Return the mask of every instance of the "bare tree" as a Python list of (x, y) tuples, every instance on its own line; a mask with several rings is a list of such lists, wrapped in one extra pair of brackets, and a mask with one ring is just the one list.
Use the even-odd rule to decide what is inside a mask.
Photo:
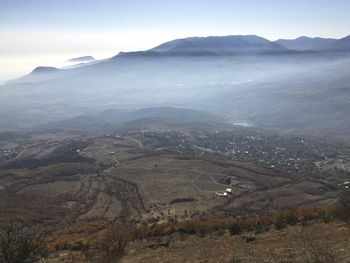
[(308, 242), (306, 247), (311, 257), (311, 262), (316, 263), (333, 263), (337, 262), (335, 258), (336, 254), (333, 254), (332, 252), (327, 245), (328, 244), (322, 243), (318, 243), (316, 246), (313, 242), (309, 241)]
[(36, 230), (23, 227), (18, 224), (7, 224), (0, 233), (0, 263), (29, 263), (36, 262), (40, 257), (43, 247), (45, 241), (46, 233), (48, 233), (44, 230)]
[(345, 221), (346, 221), (350, 222), (350, 190), (345, 190), (340, 194), (338, 212), (338, 216)]
[(103, 261), (105, 263), (115, 263), (120, 261), (120, 260), (125, 254), (126, 249), (128, 244), (131, 240), (131, 230), (124, 226), (119, 225), (115, 225), (108, 228), (98, 247), (102, 255)]

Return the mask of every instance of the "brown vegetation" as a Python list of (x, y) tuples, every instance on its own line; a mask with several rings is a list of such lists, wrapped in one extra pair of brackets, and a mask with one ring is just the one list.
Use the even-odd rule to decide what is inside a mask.
[(45, 243), (46, 231), (42, 230), (31, 229), (22, 227), (17, 224), (9, 224), (1, 231), (0, 240), (0, 263), (30, 263), (35, 262), (39, 259), (43, 252), (43, 248)]
[(97, 248), (100, 254), (101, 262), (106, 263), (114, 263), (119, 262), (124, 255), (128, 244), (132, 239), (131, 231), (127, 227), (119, 225), (113, 225), (106, 229), (106, 231), (103, 237), (97, 246)]
[(350, 228), (341, 222), (332, 222), (328, 224), (321, 223), (317, 220), (310, 223), (308, 227), (304, 227), (300, 224), (286, 227), (282, 230), (271, 229), (270, 231), (256, 235), (252, 232), (248, 232), (231, 236), (227, 232), (223, 234), (216, 232), (205, 237), (199, 237), (196, 235), (190, 235), (183, 238), (180, 235), (176, 234), (170, 236), (171, 241), (169, 247), (149, 248), (145, 246), (143, 241), (137, 241), (130, 245), (129, 252), (122, 260), (123, 263), (145, 262), (152, 263), (161, 263), (166, 262), (170, 263), (181, 262), (199, 262), (214, 263), (218, 262), (227, 263), (295, 263), (314, 263), (318, 262), (327, 263), (347, 263), (350, 256), (350, 244), (349, 240)]
[[(251, 249), (251, 245), (247, 246), (242, 244), (257, 244), (259, 237), (281, 234), (281, 239), (289, 229), (300, 229), (296, 240), (290, 242), (297, 242), (297, 246), (303, 244), (303, 252), (310, 260), (304, 262), (313, 262), (332, 263), (336, 257), (334, 251), (329, 251), (324, 243), (318, 241), (310, 231), (306, 231), (304, 236), (302, 229), (309, 225), (324, 225), (326, 230), (328, 224), (324, 224), (338, 219), (339, 207), (334, 208), (307, 208), (286, 210), (270, 216), (260, 216), (243, 218), (211, 219), (195, 219), (169, 223), (154, 223), (147, 225), (141, 225), (137, 227), (129, 227), (117, 224), (107, 226), (105, 221), (80, 221), (70, 226), (63, 231), (57, 232), (46, 239), (45, 250), (55, 254), (61, 251), (68, 251), (64, 262), (98, 262), (111, 263), (120, 262), (124, 257), (128, 258), (135, 248), (135, 244), (143, 243), (141, 251), (154, 250), (172, 249), (175, 236), (179, 236), (181, 241), (186, 243), (188, 239), (201, 239), (205, 244), (209, 239), (238, 240), (232, 248), (239, 249), (235, 246), (243, 246), (243, 249)], [(19, 233), (30, 233), (29, 237), (39, 241), (40, 246), (32, 246), (32, 256), (36, 261), (44, 244), (44, 239), (38, 234), (21, 230)], [(256, 257), (249, 251), (251, 261), (239, 261), (242, 256), (241, 250), (238, 256), (231, 255), (221, 262), (257, 262)], [(5, 263), (22, 262), (35, 262), (33, 261), (0, 261)], [(265, 257), (274, 258), (272, 254)], [(230, 247), (229, 241), (225, 246)], [(281, 262), (270, 260), (269, 262)], [(212, 249), (207, 247), (208, 251)]]
[(308, 221), (319, 219), (326, 223), (336, 217), (337, 209), (333, 208), (319, 208), (315, 208), (289, 209), (270, 216), (261, 216), (236, 219), (197, 219), (187, 220), (180, 222), (156, 224), (138, 227), (134, 231), (135, 238), (145, 238), (161, 236), (167, 236), (177, 232), (187, 234), (196, 234), (202, 236), (221, 230), (229, 230), (232, 235), (239, 234), (244, 231), (251, 231), (262, 232), (265, 230), (269, 230), (272, 225), (275, 229), (280, 230), (289, 225), (294, 225), (298, 223), (303, 224)]
[(345, 221), (350, 222), (350, 190), (346, 190), (342, 192), (339, 199), (339, 203), (337, 211), (340, 218)]

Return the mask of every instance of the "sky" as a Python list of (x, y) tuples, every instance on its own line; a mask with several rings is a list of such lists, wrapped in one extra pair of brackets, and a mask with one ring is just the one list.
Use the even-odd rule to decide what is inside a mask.
[(194, 36), (254, 34), (273, 40), (281, 38), (294, 38), (305, 35), (312, 37), (316, 36), (325, 37), (341, 38), (350, 34), (350, 0), (345, 0), (0, 0), (0, 83), (27, 73), (35, 67), (40, 65), (63, 66), (66, 60), (76, 56), (91, 55), (99, 59), (113, 56), (121, 51), (144, 50), (173, 39)]

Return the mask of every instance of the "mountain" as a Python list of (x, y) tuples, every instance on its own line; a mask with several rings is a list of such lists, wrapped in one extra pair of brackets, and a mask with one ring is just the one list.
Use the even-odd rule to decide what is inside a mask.
[[(171, 41), (147, 51), (130, 53), (123, 53), (113, 58), (78, 67), (68, 69), (38, 68), (30, 75), (2, 85), (0, 95), (0, 113), (1, 119), (0, 130), (25, 128), (73, 119), (68, 125), (72, 128), (97, 125), (103, 126), (104, 122), (95, 122), (93, 113), (111, 109), (131, 110), (136, 109), (168, 106), (177, 108), (198, 109), (226, 114), (236, 123), (249, 123), (260, 128), (286, 130), (290, 132), (320, 133), (350, 139), (349, 107), (350, 95), (349, 82), (350, 52), (307, 52), (291, 51), (278, 44), (256, 36), (230, 36), (225, 37), (191, 38)], [(143, 115), (137, 119), (157, 117), (166, 110), (162, 109), (149, 117)], [(193, 51), (203, 52), (212, 56), (192, 56)], [(133, 120), (122, 115), (113, 113), (118, 119)], [(346, 42), (345, 38), (338, 43)], [(194, 48), (189, 50), (185, 47)]]
[(52, 80), (52, 79), (58, 77), (56, 76), (64, 70), (55, 67), (43, 66), (38, 66), (28, 74), (19, 78), (6, 82), (6, 84), (30, 83), (46, 81)]
[(350, 35), (341, 39), (323, 38), (318, 37), (314, 38), (306, 37), (305, 36), (290, 40), (286, 39), (281, 39), (274, 42), (277, 43), (291, 50), (306, 51), (350, 51)]
[(54, 67), (38, 66), (40, 67), (36, 67), (30, 74), (44, 74), (51, 73), (59, 71), (59, 69)]
[(91, 56), (83, 56), (81, 57), (73, 58), (66, 61), (71, 63), (82, 62), (88, 62), (95, 61), (95, 58)]
[(303, 36), (296, 39), (280, 39), (275, 42), (289, 49), (294, 50), (302, 51), (306, 51), (315, 50), (313, 51), (329, 49), (329, 47), (337, 41), (336, 39), (328, 38), (319, 38), (321, 37), (312, 38)]
[(343, 38), (335, 42), (331, 45), (331, 49), (337, 51), (350, 51), (350, 35), (348, 36)]
[(205, 111), (170, 107), (153, 107), (151, 108), (143, 108), (135, 110), (130, 110), (110, 109), (99, 112), (87, 114), (64, 120), (55, 122), (53, 122), (35, 127), (34, 129), (49, 130), (83, 130), (87, 131), (110, 130), (119, 126), (124, 127), (124, 125), (139, 125), (139, 121), (143, 125), (150, 123), (163, 122), (161, 121), (179, 124), (188, 123), (197, 124), (202, 123), (214, 125), (214, 124), (221, 125), (227, 124), (229, 120), (223, 114), (217, 114)]
[(199, 37), (194, 37), (174, 40), (160, 45), (147, 51), (139, 52), (122, 53), (118, 56), (158, 56), (162, 55), (171, 56), (206, 56), (229, 55), (247, 55), (270, 54), (277, 54), (290, 52), (289, 50), (278, 43), (275, 43), (261, 37), (253, 35), (238, 35), (234, 36), (221, 36)]

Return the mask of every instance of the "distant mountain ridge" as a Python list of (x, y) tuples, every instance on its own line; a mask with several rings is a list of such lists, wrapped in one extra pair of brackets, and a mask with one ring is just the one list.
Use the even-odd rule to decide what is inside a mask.
[(128, 56), (177, 56), (181, 55), (188, 56), (207, 56), (230, 55), (244, 55), (275, 54), (287, 53), (292, 52), (287, 48), (279, 44), (255, 35), (234, 35), (230, 36), (221, 36), (199, 37), (193, 37), (181, 39), (178, 39), (164, 43), (158, 46), (146, 51), (122, 53), (115, 57)]
[(326, 38), (322, 38), (318, 37), (312, 38), (304, 36), (294, 39), (280, 39), (274, 42), (292, 50), (303, 51), (350, 51), (350, 36), (345, 37), (341, 39)]
[(280, 39), (275, 42), (278, 43), (284, 46), (289, 49), (297, 50), (301, 51), (314, 50), (321, 50), (329, 48), (331, 44), (335, 43), (338, 39), (324, 38), (319, 38), (321, 37), (312, 38), (303, 36), (295, 39)]
[(350, 35), (337, 41), (332, 44), (331, 47), (332, 50), (341, 51), (350, 51)]
[(66, 61), (69, 62), (88, 62), (95, 61), (95, 58), (91, 56), (82, 56), (80, 57), (72, 58)]
[(59, 69), (55, 67), (41, 66), (39, 66), (35, 68), (30, 74), (43, 74), (52, 73), (58, 71), (59, 71)]
[(35, 129), (52, 130), (95, 130), (112, 129), (126, 123), (133, 123), (134, 126), (138, 121), (145, 122), (152, 122), (162, 120), (170, 121), (176, 123), (199, 123), (228, 125), (229, 120), (225, 115), (199, 110), (170, 107), (152, 107), (150, 108), (143, 108), (135, 110), (130, 110), (112, 109), (87, 115), (83, 115), (61, 121), (53, 122), (43, 125), (35, 127)]
[[(50, 123), (54, 127), (90, 127), (110, 125), (110, 119), (105, 120), (91, 113), (113, 108), (125, 110), (166, 106), (191, 109), (198, 109), (227, 114), (235, 122), (250, 123), (257, 127), (287, 130), (291, 132), (307, 132), (337, 135), (350, 140), (350, 124), (348, 120), (350, 95), (349, 85), (350, 81), (350, 53), (346, 50), (349, 38), (334, 41), (329, 49), (318, 51), (293, 51), (274, 42), (255, 36), (229, 36), (225, 37), (191, 38), (170, 41), (147, 51), (130, 53), (122, 53), (114, 59), (108, 59), (73, 68), (59, 69), (39, 67), (33, 73), (3, 85), (0, 97), (1, 108), (0, 113), (1, 120), (0, 130), (13, 129), (22, 129)], [(104, 112), (102, 116), (109, 116), (117, 122), (138, 119), (154, 119), (160, 117), (164, 119), (183, 120), (188, 114), (172, 114), (172, 110), (165, 108), (155, 111), (149, 110), (140, 112), (128, 113)], [(205, 120), (204, 116), (194, 119)]]
[(103, 60), (96, 60), (91, 56), (86, 56), (74, 58), (67, 61), (74, 62), (81, 62), (70, 67), (60, 68), (41, 66), (35, 68), (30, 74), (8, 82), (11, 83), (27, 81), (40, 80), (44, 74), (53, 76), (57, 72), (72, 70), (79, 68), (87, 67), (122, 58), (152, 58), (161, 57), (182, 56), (186, 57), (197, 56), (236, 56), (255, 55), (253, 56), (266, 55), (297, 54), (300, 52), (311, 52), (315, 51), (320, 52), (327, 51), (346, 52), (350, 51), (350, 35), (341, 39), (325, 38), (316, 37), (312, 38), (304, 36), (294, 39), (280, 39), (276, 41), (271, 41), (262, 37), (254, 35), (231, 35), (227, 36), (191, 37), (187, 38), (177, 39), (161, 44), (151, 49), (143, 51), (126, 52), (122, 52), (111, 58)]
[(341, 39), (325, 38), (318, 37), (312, 38), (304, 36), (294, 39), (280, 39), (276, 41), (271, 41), (259, 36), (253, 35), (231, 35), (227, 36), (192, 37), (187, 38), (177, 39), (167, 42), (153, 48), (145, 51), (125, 52), (121, 52), (112, 59), (124, 57), (151, 57), (174, 56), (219, 56), (242, 55), (261, 55), (286, 54), (310, 51), (350, 51), (350, 36)]

